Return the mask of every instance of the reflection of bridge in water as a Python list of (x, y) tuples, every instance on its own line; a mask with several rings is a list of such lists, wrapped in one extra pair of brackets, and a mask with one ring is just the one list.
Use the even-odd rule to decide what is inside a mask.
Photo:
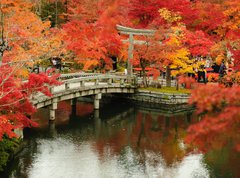
[[(186, 126), (190, 124), (193, 111), (193, 108), (185, 107), (184, 109), (175, 107), (177, 112), (172, 114), (156, 108), (147, 107), (143, 107), (136, 105), (132, 105), (124, 103), (125, 107), (119, 110), (114, 109), (114, 111), (110, 107), (115, 108), (114, 104), (110, 104), (104, 105), (99, 110), (95, 110), (91, 113), (84, 116), (79, 116), (73, 113), (70, 115), (69, 126), (66, 125), (66, 129), (71, 129), (76, 130), (73, 132), (80, 132), (82, 128), (88, 128), (87, 131), (94, 133), (95, 137), (98, 138), (102, 137), (104, 135), (111, 135), (116, 132), (117, 133), (122, 130), (129, 136), (133, 134), (133, 130), (136, 126), (137, 123), (140, 123), (139, 134), (137, 138), (137, 145), (141, 142), (143, 132), (145, 132), (144, 128), (149, 126), (149, 121), (151, 126), (148, 132), (157, 133), (162, 132), (164, 137), (167, 137), (169, 134), (169, 127), (174, 127), (176, 136), (177, 138), (178, 132), (178, 128), (183, 126), (178, 125), (180, 121), (186, 125)], [(48, 133), (50, 137), (55, 137), (58, 133), (55, 124), (57, 122), (50, 122), (49, 127), (49, 131)], [(119, 106), (122, 106), (121, 102)], [(182, 110), (182, 112), (178, 111)]]

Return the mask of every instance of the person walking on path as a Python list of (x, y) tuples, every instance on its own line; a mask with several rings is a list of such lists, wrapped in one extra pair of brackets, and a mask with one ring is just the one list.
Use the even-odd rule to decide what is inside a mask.
[(204, 65), (200, 65), (200, 66), (198, 70), (198, 82), (202, 81), (200, 80), (203, 79), (203, 82), (206, 83), (206, 73)]
[(221, 64), (219, 71), (219, 76), (222, 77), (225, 75), (226, 75), (226, 65), (224, 64), (224, 60)]

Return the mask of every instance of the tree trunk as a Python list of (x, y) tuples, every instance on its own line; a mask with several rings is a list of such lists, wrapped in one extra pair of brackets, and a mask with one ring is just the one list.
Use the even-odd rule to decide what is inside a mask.
[(146, 74), (145, 68), (142, 68), (143, 76), (143, 83), (144, 87), (148, 87), (148, 84)]
[[(0, 19), (1, 31), (0, 36), (1, 34), (0, 39), (0, 67), (2, 65), (2, 61), (3, 57), (4, 47), (5, 46), (4, 43), (5, 45), (4, 40), (4, 24), (3, 20), (4, 16), (3, 18), (3, 12), (2, 14), (0, 10), (1, 15)], [(2, 8), (1, 5), (0, 3), (0, 8)]]
[(0, 67), (2, 64), (2, 58), (3, 58), (2, 54), (0, 54)]
[(2, 62), (4, 51), (8, 49), (8, 45), (4, 38), (4, 33), (3, 18), (3, 14), (1, 14), (1, 27), (2, 25), (1, 29), (0, 44), (0, 67), (2, 64)]
[(166, 85), (167, 87), (171, 87), (171, 73), (170, 66), (167, 66), (166, 69)]
[(66, 23), (68, 20), (68, 0), (65, 0), (65, 10), (67, 15), (65, 17)]
[(58, 0), (55, 0), (55, 27), (58, 27)]
[(140, 64), (142, 72), (143, 82), (144, 87), (148, 87), (147, 77), (146, 76), (146, 72), (145, 68), (146, 68), (145, 60), (141, 58), (140, 60)]
[(176, 76), (176, 90), (180, 90), (179, 89), (178, 76)]

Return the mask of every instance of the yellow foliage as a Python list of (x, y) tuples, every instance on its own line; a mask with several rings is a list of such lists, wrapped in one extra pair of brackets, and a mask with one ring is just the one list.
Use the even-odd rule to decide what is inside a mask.
[(240, 21), (240, 5), (239, 1), (235, 0), (230, 0), (226, 2), (226, 11), (225, 9), (224, 14), (227, 18), (228, 16), (228, 20), (227, 20), (225, 25), (230, 28), (230, 29), (235, 30), (239, 29)]
[(173, 47), (173, 45), (180, 46), (181, 42), (181, 40), (180, 42), (176, 36), (171, 36), (173, 37), (170, 37), (169, 41), (167, 43), (168, 45), (172, 45)]
[(87, 70), (98, 65), (99, 63), (99, 61), (95, 59), (90, 59), (92, 60), (85, 60), (83, 61), (84, 65), (84, 66), (83, 70)]
[(216, 58), (216, 64), (220, 65), (223, 61), (225, 58), (224, 54), (219, 54)]
[(166, 8), (162, 8), (157, 12), (159, 12), (161, 17), (165, 20), (170, 23), (176, 22), (181, 20), (183, 18), (178, 14), (170, 11)]
[(27, 78), (29, 75), (29, 71), (25, 68), (21, 68), (23, 69), (20, 69), (14, 74), (22, 78)]
[(211, 51), (211, 56), (216, 57), (220, 55), (218, 54), (224, 54), (226, 51), (226, 42), (224, 41), (222, 42), (216, 43), (212, 46)]
[(188, 57), (190, 53), (189, 53), (188, 49), (184, 48), (180, 48), (182, 49), (177, 50), (170, 55), (169, 57), (172, 62), (172, 66), (176, 67), (177, 69), (177, 70), (172, 72), (172, 75), (176, 75), (185, 73), (189, 72), (193, 72), (193, 70), (192, 63), (193, 63), (191, 59), (188, 58), (190, 57)]

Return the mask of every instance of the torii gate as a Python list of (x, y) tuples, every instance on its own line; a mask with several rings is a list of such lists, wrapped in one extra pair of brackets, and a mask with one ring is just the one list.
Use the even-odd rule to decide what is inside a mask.
[(129, 39), (127, 40), (123, 40), (124, 43), (129, 42), (128, 54), (127, 69), (127, 74), (130, 78), (132, 76), (133, 72), (132, 65), (130, 61), (133, 59), (133, 54), (134, 44), (142, 44), (146, 43), (145, 41), (137, 40), (134, 41), (134, 35), (140, 35), (149, 36), (154, 35), (155, 31), (155, 30), (137, 29), (126, 27), (120, 25), (116, 25), (117, 30), (122, 34), (129, 35)]

